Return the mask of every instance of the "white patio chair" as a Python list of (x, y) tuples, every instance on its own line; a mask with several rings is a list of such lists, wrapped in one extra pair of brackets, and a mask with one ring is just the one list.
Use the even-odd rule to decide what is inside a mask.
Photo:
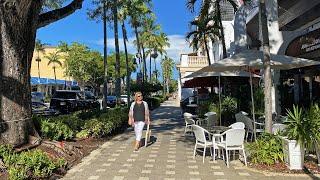
[(286, 128), (286, 125), (284, 124), (278, 123), (276, 123), (272, 125), (272, 133), (275, 134), (276, 134), (282, 131)]
[(195, 158), (197, 147), (200, 146), (204, 147), (203, 154), (203, 164), (204, 162), (205, 155), (206, 151), (206, 148), (210, 148), (210, 152), (211, 156), (213, 156), (211, 148), (215, 146), (215, 148), (219, 148), (218, 147), (212, 140), (209, 132), (203, 128), (197, 125), (194, 125), (192, 126), (196, 141), (195, 144), (193, 158)]
[(233, 129), (245, 129), (245, 124), (242, 122), (237, 122), (232, 124), (229, 126), (229, 127)]
[(193, 132), (192, 129), (192, 125), (196, 124), (195, 123), (195, 121), (193, 119), (193, 115), (190, 113), (186, 113), (188, 112), (184, 113), (185, 127), (184, 135), (185, 134), (188, 132)]
[[(231, 151), (242, 150), (243, 155), (245, 164), (247, 167), (246, 154), (245, 156), (244, 144), (245, 130), (243, 129), (230, 129), (219, 135), (221, 141), (216, 142), (216, 146), (217, 145), (219, 149), (224, 149), (226, 153), (226, 160), (227, 166), (229, 169), (229, 152), (227, 151)], [(214, 154), (216, 149), (214, 145), (214, 150), (213, 152)], [(239, 158), (240, 156), (240, 151), (239, 153)], [(216, 134), (215, 137), (218, 137)], [(215, 157), (214, 160), (215, 162)]]
[(206, 112), (208, 113), (204, 114), (206, 117), (205, 119), (201, 119), (197, 121), (197, 125), (199, 125), (214, 126), (218, 124), (218, 122), (217, 113), (215, 112)]
[[(235, 115), (236, 121), (238, 122), (242, 122), (246, 125), (245, 126), (246, 133), (245, 138), (247, 140), (250, 132), (251, 141), (252, 141), (254, 133), (254, 128), (253, 124), (254, 124), (253, 120), (248, 117), (249, 116), (243, 115), (246, 113), (244, 112), (240, 112), (236, 114)], [(255, 122), (256, 128), (256, 133), (260, 133), (264, 132), (264, 124), (262, 123)]]

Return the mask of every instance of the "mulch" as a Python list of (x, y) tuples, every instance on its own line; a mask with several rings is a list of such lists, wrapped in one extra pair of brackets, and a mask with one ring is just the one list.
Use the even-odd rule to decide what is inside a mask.
[(277, 163), (273, 165), (259, 164), (255, 164), (249, 163), (249, 166), (255, 169), (268, 172), (282, 173), (291, 174), (320, 174), (320, 166), (318, 166), (316, 158), (309, 156), (308, 155), (305, 159), (304, 168), (303, 170), (289, 170), (285, 163)]

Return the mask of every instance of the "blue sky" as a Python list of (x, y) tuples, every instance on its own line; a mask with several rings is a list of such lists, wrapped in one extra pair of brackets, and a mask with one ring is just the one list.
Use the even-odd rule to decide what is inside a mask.
[[(85, 0), (82, 9), (63, 19), (38, 30), (37, 36), (43, 43), (47, 43), (51, 45), (57, 45), (60, 40), (68, 43), (75, 42), (83, 43), (95, 50), (102, 52), (103, 48), (103, 33), (102, 24), (88, 19), (87, 14), (88, 9), (92, 9), (93, 7), (90, 0)], [(157, 19), (157, 23), (161, 25), (162, 29), (169, 37), (171, 46), (167, 50), (169, 56), (177, 62), (179, 61), (179, 54), (189, 52), (191, 51), (188, 46), (185, 40), (185, 36), (189, 28), (188, 23), (194, 16), (194, 14), (190, 13), (186, 7), (186, 0), (153, 0), (153, 11), (156, 15)], [(109, 27), (108, 32), (108, 51), (112, 51), (114, 48), (113, 30)], [(128, 48), (130, 53), (137, 53), (132, 43), (134, 36), (133, 32), (129, 29), (128, 31), (129, 43), (130, 41)], [(178, 76), (176, 70), (173, 77), (177, 78)], [(122, 45), (122, 39), (120, 39), (121, 45)], [(159, 62), (158, 63), (157, 67), (160, 67)], [(123, 50), (123, 46), (121, 46), (121, 50)], [(122, 37), (121, 32), (119, 37)]]

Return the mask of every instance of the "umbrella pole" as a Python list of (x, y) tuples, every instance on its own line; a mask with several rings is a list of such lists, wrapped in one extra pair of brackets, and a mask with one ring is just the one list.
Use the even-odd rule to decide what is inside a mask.
[(219, 121), (220, 127), (222, 125), (221, 120), (222, 122), (221, 113), (222, 115), (221, 108), (221, 77), (220, 74), (218, 80), (219, 88), (219, 92), (218, 90), (219, 94)]
[(255, 109), (254, 102), (253, 91), (252, 78), (252, 74), (250, 70), (249, 69), (250, 77), (250, 85), (251, 93), (252, 109), (253, 124), (254, 132), (254, 140), (256, 140), (256, 125), (255, 121), (256, 123), (255, 116)]

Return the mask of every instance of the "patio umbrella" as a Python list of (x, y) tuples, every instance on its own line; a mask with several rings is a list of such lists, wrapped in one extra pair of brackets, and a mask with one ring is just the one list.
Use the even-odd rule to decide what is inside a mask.
[[(250, 71), (250, 69), (263, 69), (263, 52), (255, 50), (245, 50), (228, 58), (226, 58), (201, 69), (198, 71), (199, 73), (204, 72), (212, 72), (212, 71), (216, 72), (233, 71), (242, 70), (246, 70)], [(270, 60), (271, 58), (270, 64), (272, 69), (285, 70), (299, 68), (307, 66), (318, 65), (320, 64), (320, 62), (306, 59), (302, 58), (293, 57), (282, 55), (271, 54)], [(254, 132), (255, 130), (255, 120), (253, 95), (252, 82), (252, 76), (250, 76), (251, 94), (252, 106), (252, 110), (254, 125)]]
[[(250, 77), (250, 83), (251, 91), (253, 91), (252, 87), (252, 73), (247, 72), (243, 71), (228, 71), (218, 72), (214, 71), (202, 72), (199, 70), (185, 77), (186, 78), (191, 78), (208, 77), (219, 77), (218, 81), (219, 89), (219, 106), (220, 114), (219, 112), (220, 117), (219, 118), (220, 122), (219, 122), (221, 126), (221, 91), (220, 93), (221, 85), (221, 76), (226, 77)], [(261, 76), (259, 76), (255, 74), (254, 73), (253, 77), (255, 77), (259, 78)], [(254, 107), (253, 108), (254, 110)]]

